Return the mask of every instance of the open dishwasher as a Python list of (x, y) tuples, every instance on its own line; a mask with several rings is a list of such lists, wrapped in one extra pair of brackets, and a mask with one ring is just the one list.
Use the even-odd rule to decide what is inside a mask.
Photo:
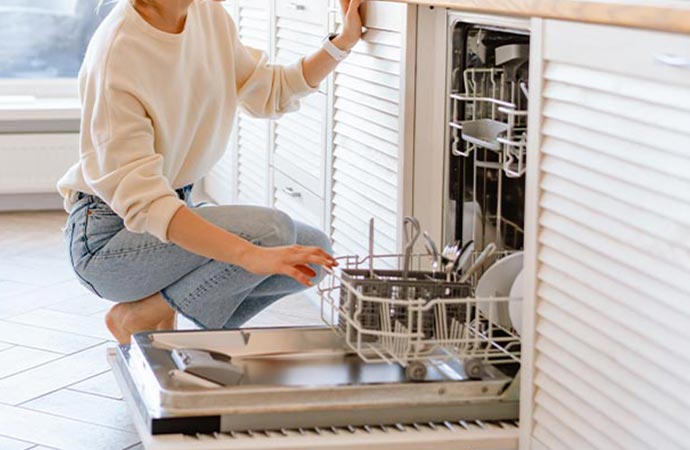
[(480, 296), (482, 276), (498, 261), (521, 256), (524, 207), (524, 166), (526, 146), (527, 72), (529, 36), (526, 32), (469, 23), (449, 15), (448, 36), (448, 148), (452, 158), (447, 202), (451, 205), (446, 235), (460, 249), (471, 248), (461, 266), (445, 272), (437, 256), (411, 253), (421, 228), (410, 219), (405, 255), (357, 255), (341, 257), (341, 267), (319, 285), (323, 327), (161, 332), (142, 333), (134, 336), (131, 345), (113, 348), (108, 356), (146, 449), (356, 449), (511, 449), (516, 448), (519, 410), (520, 337), (506, 311), (522, 300), (494, 290)]

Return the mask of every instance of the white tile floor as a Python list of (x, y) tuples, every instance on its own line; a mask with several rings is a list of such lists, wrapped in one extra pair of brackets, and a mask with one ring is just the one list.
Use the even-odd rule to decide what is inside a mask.
[[(121, 395), (105, 359), (106, 348), (115, 345), (103, 323), (103, 316), (111, 304), (94, 296), (79, 285), (69, 266), (61, 231), (66, 215), (61, 212), (33, 212), (29, 213), (0, 213), (0, 450), (142, 450)], [(310, 300), (300, 297), (285, 299), (253, 319), (249, 326), (302, 325), (319, 323), (318, 310)], [(190, 323), (181, 318), (179, 328), (191, 328)]]

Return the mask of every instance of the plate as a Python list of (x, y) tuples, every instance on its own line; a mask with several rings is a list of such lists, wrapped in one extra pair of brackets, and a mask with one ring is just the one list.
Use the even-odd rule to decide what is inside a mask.
[[(523, 268), (523, 252), (517, 252), (503, 258), (492, 265), (480, 278), (475, 291), (477, 298), (502, 297), (509, 297), (514, 281)], [(499, 325), (506, 328), (511, 328), (512, 324), (509, 311), (509, 306), (507, 301), (499, 302), (487, 302), (478, 301), (478, 309), (488, 318)]]
[[(513, 327), (519, 336), (521, 335), (522, 325), (522, 301), (509, 301), (509, 314)], [(523, 299), (523, 271), (520, 272), (515, 279), (510, 292), (510, 297)]]

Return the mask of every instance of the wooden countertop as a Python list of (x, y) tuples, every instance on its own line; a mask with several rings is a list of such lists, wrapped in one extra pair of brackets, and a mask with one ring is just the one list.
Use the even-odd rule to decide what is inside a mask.
[(393, 0), (412, 4), (429, 5), (473, 12), (529, 17), (538, 17), (651, 29), (690, 34), (690, 1), (656, 0), (621, 0), (617, 1), (603, 0)]

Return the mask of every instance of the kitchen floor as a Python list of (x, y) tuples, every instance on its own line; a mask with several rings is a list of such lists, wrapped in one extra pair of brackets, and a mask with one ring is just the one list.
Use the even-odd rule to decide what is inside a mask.
[[(61, 230), (66, 218), (63, 212), (28, 212), (24, 213), (0, 213), (0, 450), (42, 450), (49, 449), (72, 450), (137, 450), (142, 448), (105, 357), (107, 348), (115, 345), (104, 324), (103, 318), (111, 303), (96, 297), (79, 285), (69, 265)], [(301, 296), (282, 300), (252, 320), (247, 326), (303, 325), (320, 323), (319, 312), (315, 302)], [(194, 328), (191, 323), (181, 317), (178, 327), (183, 329)]]

